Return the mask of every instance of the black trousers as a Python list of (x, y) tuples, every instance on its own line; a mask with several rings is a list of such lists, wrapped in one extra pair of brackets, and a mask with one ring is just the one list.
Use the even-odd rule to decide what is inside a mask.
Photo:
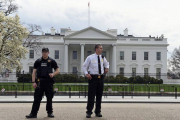
[(94, 100), (96, 95), (96, 104), (95, 113), (97, 113), (101, 112), (101, 104), (103, 91), (104, 83), (104, 76), (101, 76), (101, 78), (96, 77), (92, 77), (91, 81), (90, 79), (89, 81), (88, 92), (88, 96), (87, 109), (86, 113), (92, 114), (92, 110), (94, 106)]
[(31, 114), (37, 115), (40, 105), (44, 92), (45, 92), (46, 98), (47, 96), (47, 100), (46, 109), (47, 113), (52, 113), (53, 111), (52, 105), (53, 91), (53, 83), (40, 83), (40, 88), (36, 88), (34, 94), (34, 100), (31, 112)]

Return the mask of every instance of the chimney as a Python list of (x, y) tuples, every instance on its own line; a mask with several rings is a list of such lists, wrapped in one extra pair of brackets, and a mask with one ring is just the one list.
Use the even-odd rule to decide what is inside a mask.
[(52, 26), (51, 31), (51, 35), (55, 35), (55, 30)]
[(124, 31), (124, 36), (128, 36), (128, 30), (127, 27)]

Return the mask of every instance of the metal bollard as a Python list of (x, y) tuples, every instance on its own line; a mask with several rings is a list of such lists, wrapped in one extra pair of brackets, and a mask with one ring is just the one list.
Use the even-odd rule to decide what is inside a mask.
[(175, 99), (177, 99), (177, 87), (175, 87)]
[(17, 86), (13, 85), (16, 89), (15, 94), (15, 98), (17, 98)]

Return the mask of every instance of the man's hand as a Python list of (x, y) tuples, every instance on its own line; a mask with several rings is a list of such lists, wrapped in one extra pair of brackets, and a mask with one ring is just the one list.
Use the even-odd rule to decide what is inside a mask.
[(52, 79), (54, 75), (55, 74), (51, 73), (49, 75)]
[(108, 68), (105, 69), (105, 75), (108, 71)]
[(33, 83), (33, 88), (36, 88), (37, 86), (37, 84), (35, 83)]
[(92, 78), (90, 74), (86, 74), (86, 76), (90, 81)]

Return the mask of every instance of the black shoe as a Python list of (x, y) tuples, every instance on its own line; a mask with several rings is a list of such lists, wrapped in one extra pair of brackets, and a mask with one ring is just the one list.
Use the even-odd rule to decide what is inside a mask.
[(91, 114), (87, 113), (86, 116), (86, 118), (91, 118)]
[(54, 118), (54, 115), (52, 113), (48, 113), (48, 117), (53, 118)]
[(30, 113), (29, 115), (26, 115), (26, 118), (37, 118), (37, 115), (34, 115)]
[(102, 117), (102, 114), (100, 113), (96, 113), (96, 117)]

